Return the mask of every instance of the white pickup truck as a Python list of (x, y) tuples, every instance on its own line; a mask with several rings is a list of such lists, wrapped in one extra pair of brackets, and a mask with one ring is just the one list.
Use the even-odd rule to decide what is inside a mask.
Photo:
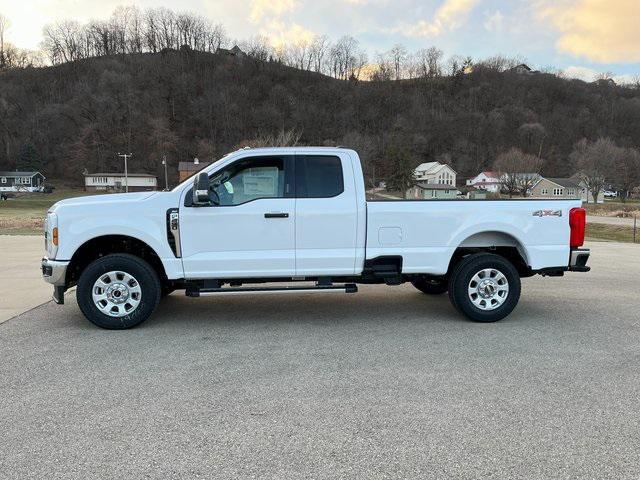
[(289, 148), (245, 149), (227, 155), (169, 192), (148, 192), (80, 197), (59, 202), (49, 210), (45, 222), (46, 256), (42, 261), (43, 277), (54, 286), (54, 301), (64, 303), (64, 291), (77, 284), (77, 305), (92, 323), (111, 330), (137, 326), (151, 315), (164, 295), (180, 288), (190, 297), (245, 294), (357, 292), (357, 284), (383, 283), (391, 286), (409, 282), (425, 294), (448, 294), (457, 311), (476, 321), (489, 322), (505, 318), (518, 304), (522, 278), (538, 274), (561, 277), (566, 271), (588, 272), (589, 249), (584, 249), (585, 213), (579, 200), (487, 200), (367, 201), (360, 159), (355, 151), (341, 148)]

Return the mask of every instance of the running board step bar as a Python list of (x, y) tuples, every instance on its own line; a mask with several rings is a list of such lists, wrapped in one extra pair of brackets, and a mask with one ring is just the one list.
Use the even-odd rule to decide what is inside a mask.
[(193, 297), (223, 295), (275, 294), (320, 293), (356, 293), (358, 289), (356, 284), (337, 284), (333, 285), (297, 286), (273, 287), (238, 287), (216, 288), (186, 289), (186, 296)]

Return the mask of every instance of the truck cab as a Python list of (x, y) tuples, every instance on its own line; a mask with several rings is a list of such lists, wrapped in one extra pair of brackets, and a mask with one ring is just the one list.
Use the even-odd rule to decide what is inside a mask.
[(584, 211), (579, 200), (417, 201), (367, 201), (360, 159), (355, 151), (341, 148), (297, 147), (287, 148), (245, 149), (229, 154), (168, 192), (107, 195), (64, 200), (51, 207), (45, 222), (46, 255), (42, 262), (43, 276), (54, 285), (54, 300), (63, 304), (65, 291), (75, 285), (78, 305), (88, 319), (101, 327), (117, 329), (136, 326), (151, 315), (163, 296), (178, 288), (193, 297), (209, 295), (295, 293), (356, 293), (358, 284), (377, 283), (396, 285), (409, 282), (428, 295), (448, 292), (455, 307), (474, 321), (496, 321), (512, 312), (520, 296), (520, 278), (536, 274), (562, 275), (567, 271), (587, 271), (588, 250), (581, 248), (584, 237)]

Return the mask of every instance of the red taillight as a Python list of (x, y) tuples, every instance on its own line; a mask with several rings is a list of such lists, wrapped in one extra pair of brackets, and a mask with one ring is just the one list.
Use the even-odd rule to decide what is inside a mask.
[(586, 223), (586, 210), (583, 208), (571, 208), (569, 215), (569, 223), (571, 232), (570, 235), (570, 247), (581, 247), (584, 243)]

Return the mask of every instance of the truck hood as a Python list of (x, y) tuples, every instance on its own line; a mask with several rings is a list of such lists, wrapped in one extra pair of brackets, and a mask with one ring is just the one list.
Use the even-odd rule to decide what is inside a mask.
[(52, 206), (49, 211), (53, 212), (62, 207), (82, 205), (81, 206), (100, 204), (116, 204), (135, 203), (149, 198), (157, 194), (157, 192), (137, 192), (133, 193), (109, 194), (76, 197), (62, 200)]

